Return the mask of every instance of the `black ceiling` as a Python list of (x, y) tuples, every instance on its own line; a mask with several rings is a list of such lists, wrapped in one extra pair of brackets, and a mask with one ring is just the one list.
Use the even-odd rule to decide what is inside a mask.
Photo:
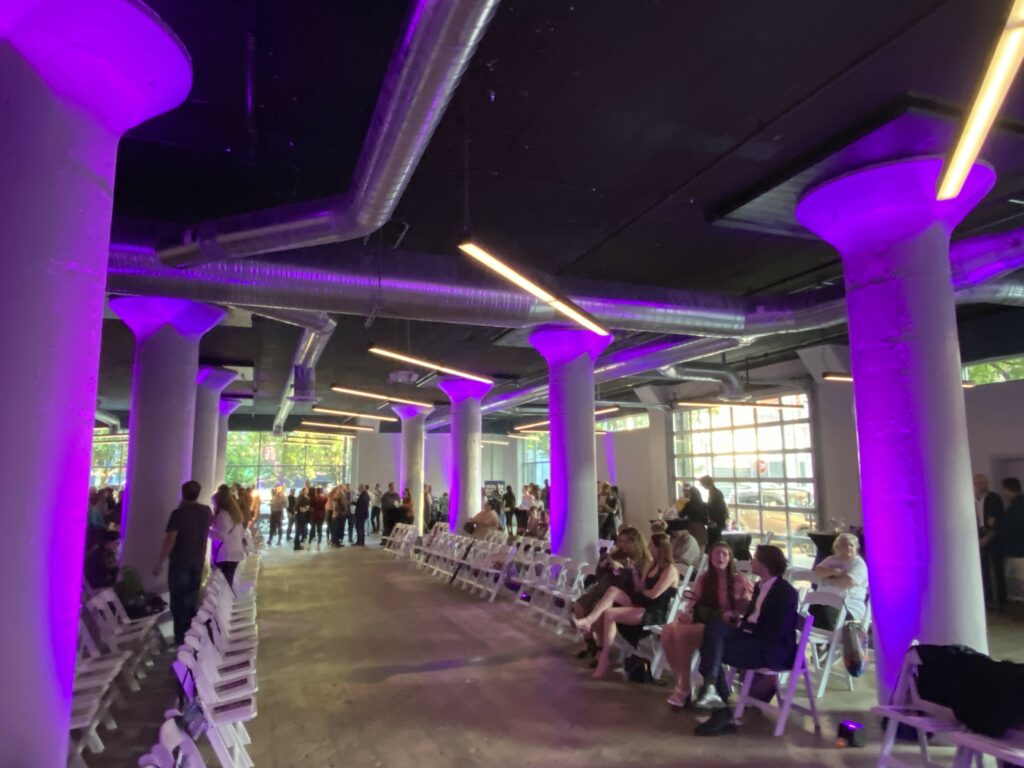
[[(814, 241), (713, 226), (722, 208), (762, 190), (773, 179), (816, 158), (820, 151), (910, 95), (957, 109), (968, 102), (1010, 5), (1004, 0), (860, 0), (852, 4), (814, 0), (722, 0), (712, 3), (640, 0), (504, 0), (389, 225), (374, 237), (391, 246), (402, 235), (402, 249), (452, 254), (464, 227), (464, 191), (467, 184), (474, 237), (535, 267), (551, 273), (746, 294), (797, 290), (836, 278), (840, 269), (830, 248)], [(346, 189), (408, 4), (403, 0), (235, 0), (217, 3), (149, 0), (190, 49), (196, 77), (190, 100), (182, 107), (131, 132), (121, 144), (115, 200), (114, 238), (173, 236), (197, 221), (256, 208), (341, 193)], [(343, 318), (321, 365), (321, 387), (335, 380), (378, 385), (391, 366), (364, 353), (366, 341), (385, 342), (475, 369), (514, 377), (541, 369), (539, 358), (528, 350), (493, 346), (494, 329), (378, 320), (367, 331), (361, 318)], [(273, 412), (299, 332), (294, 328), (259, 320), (252, 329), (219, 328), (203, 339), (203, 357), (252, 360), (257, 364), (258, 412)], [(106, 322), (100, 395), (114, 408), (127, 402), (132, 337), (116, 320)], [(999, 159), (1000, 186), (962, 228), (975, 229), (1024, 213), (1005, 200), (1024, 185), (1024, 153)], [(790, 354), (791, 339), (747, 349), (739, 359)], [(1024, 89), (1017, 87), (1003, 112), (1007, 123), (1024, 118)], [(805, 343), (836, 337), (832, 331), (807, 335)], [(469, 174), (463, 170), (468, 141)]]

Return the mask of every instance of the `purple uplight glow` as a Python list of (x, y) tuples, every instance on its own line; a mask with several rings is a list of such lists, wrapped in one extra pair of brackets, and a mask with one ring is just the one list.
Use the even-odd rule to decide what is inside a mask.
[(492, 389), (493, 385), (462, 378), (451, 377), (438, 380), (438, 386), (448, 397), (453, 404), (459, 403), (469, 399), (481, 399)]
[(0, 459), (12, 477), (28, 487), (43, 487), (58, 480), (68, 493), (39, 502), (35, 524), (19, 529), (0, 569), (6, 584), (14, 585), (5, 598), (5, 616), (12, 630), (0, 634), (5, 687), (14, 693), (0, 717), (0, 765), (65, 766), (79, 619), (91, 440), (96, 394), (117, 145), (123, 131), (179, 104), (192, 82), (188, 55), (167, 28), (143, 4), (126, 0), (21, 0), (0, 4), (0, 100), (5, 106), (0, 126), (0, 229), (5, 235), (0, 261), (9, 295), (0, 308), (0, 357), (18, 362), (20, 373), (6, 382), (0, 420), (17, 439), (0, 448)]
[(448, 396), (452, 404), (448, 454), (449, 508), (449, 528), (454, 531), (460, 531), (463, 524), (478, 510), (480, 503), (480, 493), (483, 483), (481, 464), (482, 434), (481, 399), (491, 390), (491, 385), (472, 380), (455, 377), (447, 377), (438, 381), (438, 385)]
[(183, 337), (200, 336), (222, 320), (226, 313), (222, 308), (194, 302), (190, 300), (156, 297), (118, 297), (110, 300), (110, 307), (132, 330), (138, 340), (144, 340), (167, 325)]
[(552, 551), (557, 554), (592, 562), (596, 555), (597, 527), (596, 456), (594, 434), (594, 362), (611, 341), (611, 337), (598, 335), (587, 330), (557, 326), (545, 326), (530, 334), (530, 342), (548, 362), (549, 375), (550, 463), (551, 468), (550, 523)]
[(895, 683), (904, 654), (913, 640), (938, 644), (960, 643), (984, 652), (987, 647), (978, 547), (964, 545), (976, 538), (958, 338), (949, 259), (949, 233), (990, 189), (996, 176), (990, 167), (977, 165), (971, 171), (959, 197), (941, 202), (934, 199), (942, 159), (931, 157), (873, 166), (838, 178), (808, 193), (796, 207), (798, 221), (840, 250), (846, 285), (866, 547), (876, 639), (880, 699), (884, 699)]

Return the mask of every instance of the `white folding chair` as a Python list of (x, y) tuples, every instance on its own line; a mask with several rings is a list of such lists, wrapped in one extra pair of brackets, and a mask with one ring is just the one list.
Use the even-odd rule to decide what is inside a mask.
[[(834, 628), (830, 629), (814, 627), (809, 638), (809, 649), (813, 665), (820, 673), (820, 678), (816, 698), (823, 696), (834, 665), (841, 660), (843, 628), (847, 618), (847, 610), (842, 597), (836, 593), (819, 590), (807, 593), (802, 599), (800, 613), (808, 615), (811, 607), (817, 605), (829, 607), (838, 611), (838, 617)], [(853, 691), (853, 678), (846, 672), (849, 690)]]
[[(807, 665), (807, 648), (813, 625), (813, 618), (809, 616), (798, 616), (798, 625), (802, 625), (798, 630), (799, 636), (795, 657), (792, 667), (787, 670), (776, 670), (765, 668), (745, 671), (740, 692), (734, 711), (734, 717), (740, 720), (747, 706), (752, 706), (766, 712), (777, 710), (777, 720), (773, 735), (777, 737), (783, 734), (791, 711), (796, 711), (812, 717), (816, 731), (820, 731), (821, 727), (816, 705), (812, 681)], [(766, 702), (750, 697), (750, 690), (756, 675), (777, 677), (777, 686), (773, 699), (778, 702), (777, 706), (770, 701)], [(805, 686), (808, 703), (807, 707), (796, 703), (797, 688), (801, 680)]]

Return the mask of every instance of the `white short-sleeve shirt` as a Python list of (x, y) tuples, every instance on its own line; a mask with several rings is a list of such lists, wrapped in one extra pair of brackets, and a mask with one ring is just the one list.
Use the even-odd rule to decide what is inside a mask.
[(854, 586), (843, 588), (824, 582), (818, 587), (821, 591), (834, 593), (840, 595), (843, 599), (850, 617), (858, 621), (864, 620), (867, 610), (866, 604), (868, 581), (868, 571), (866, 563), (863, 558), (858, 555), (848, 560), (844, 560), (836, 555), (832, 555), (821, 562), (820, 566), (840, 569), (853, 580)]

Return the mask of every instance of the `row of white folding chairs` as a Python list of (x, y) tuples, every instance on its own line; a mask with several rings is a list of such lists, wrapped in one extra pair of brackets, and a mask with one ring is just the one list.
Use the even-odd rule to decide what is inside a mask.
[(439, 523), (413, 547), (410, 557), (419, 567), (427, 570), (434, 576), (445, 578), (467, 590), (494, 601), (505, 585), (509, 571), (517, 552), (516, 545), (507, 543), (507, 536), (501, 531), (491, 531), (483, 538), (477, 539), (450, 532), (445, 524)]
[(396, 523), (392, 528), (389, 534), (381, 537), (381, 544), (385, 550), (392, 554), (400, 555), (405, 553), (405, 546), (409, 539), (415, 536), (417, 532), (416, 528), (413, 524), (403, 523)]
[(146, 676), (146, 668), (153, 665), (153, 656), (161, 648), (162, 638), (158, 625), (162, 616), (151, 616), (133, 620), (128, 616), (115, 592), (110, 588), (84, 591), (84, 604), (80, 622), (71, 715), (70, 763), (75, 766), (84, 766), (83, 752), (87, 749), (94, 755), (105, 749), (99, 734), (99, 725), (113, 731), (117, 727), (112, 708), (125, 699), (125, 691), (137, 691), (140, 687), (138, 681)]
[[(256, 589), (261, 563), (259, 554), (249, 554), (237, 567), (231, 587), (220, 570), (214, 571), (207, 585), (201, 605), (172, 666), (181, 686), (181, 708), (165, 712), (166, 721), (160, 729), (160, 741), (138, 761), (143, 768), (202, 768), (204, 764), (193, 739), (204, 733), (221, 768), (251, 768), (253, 762), (246, 749), (251, 740), (244, 723), (256, 717), (258, 684), (256, 670), (258, 643)], [(185, 713), (201, 715), (188, 732), (182, 719)]]

